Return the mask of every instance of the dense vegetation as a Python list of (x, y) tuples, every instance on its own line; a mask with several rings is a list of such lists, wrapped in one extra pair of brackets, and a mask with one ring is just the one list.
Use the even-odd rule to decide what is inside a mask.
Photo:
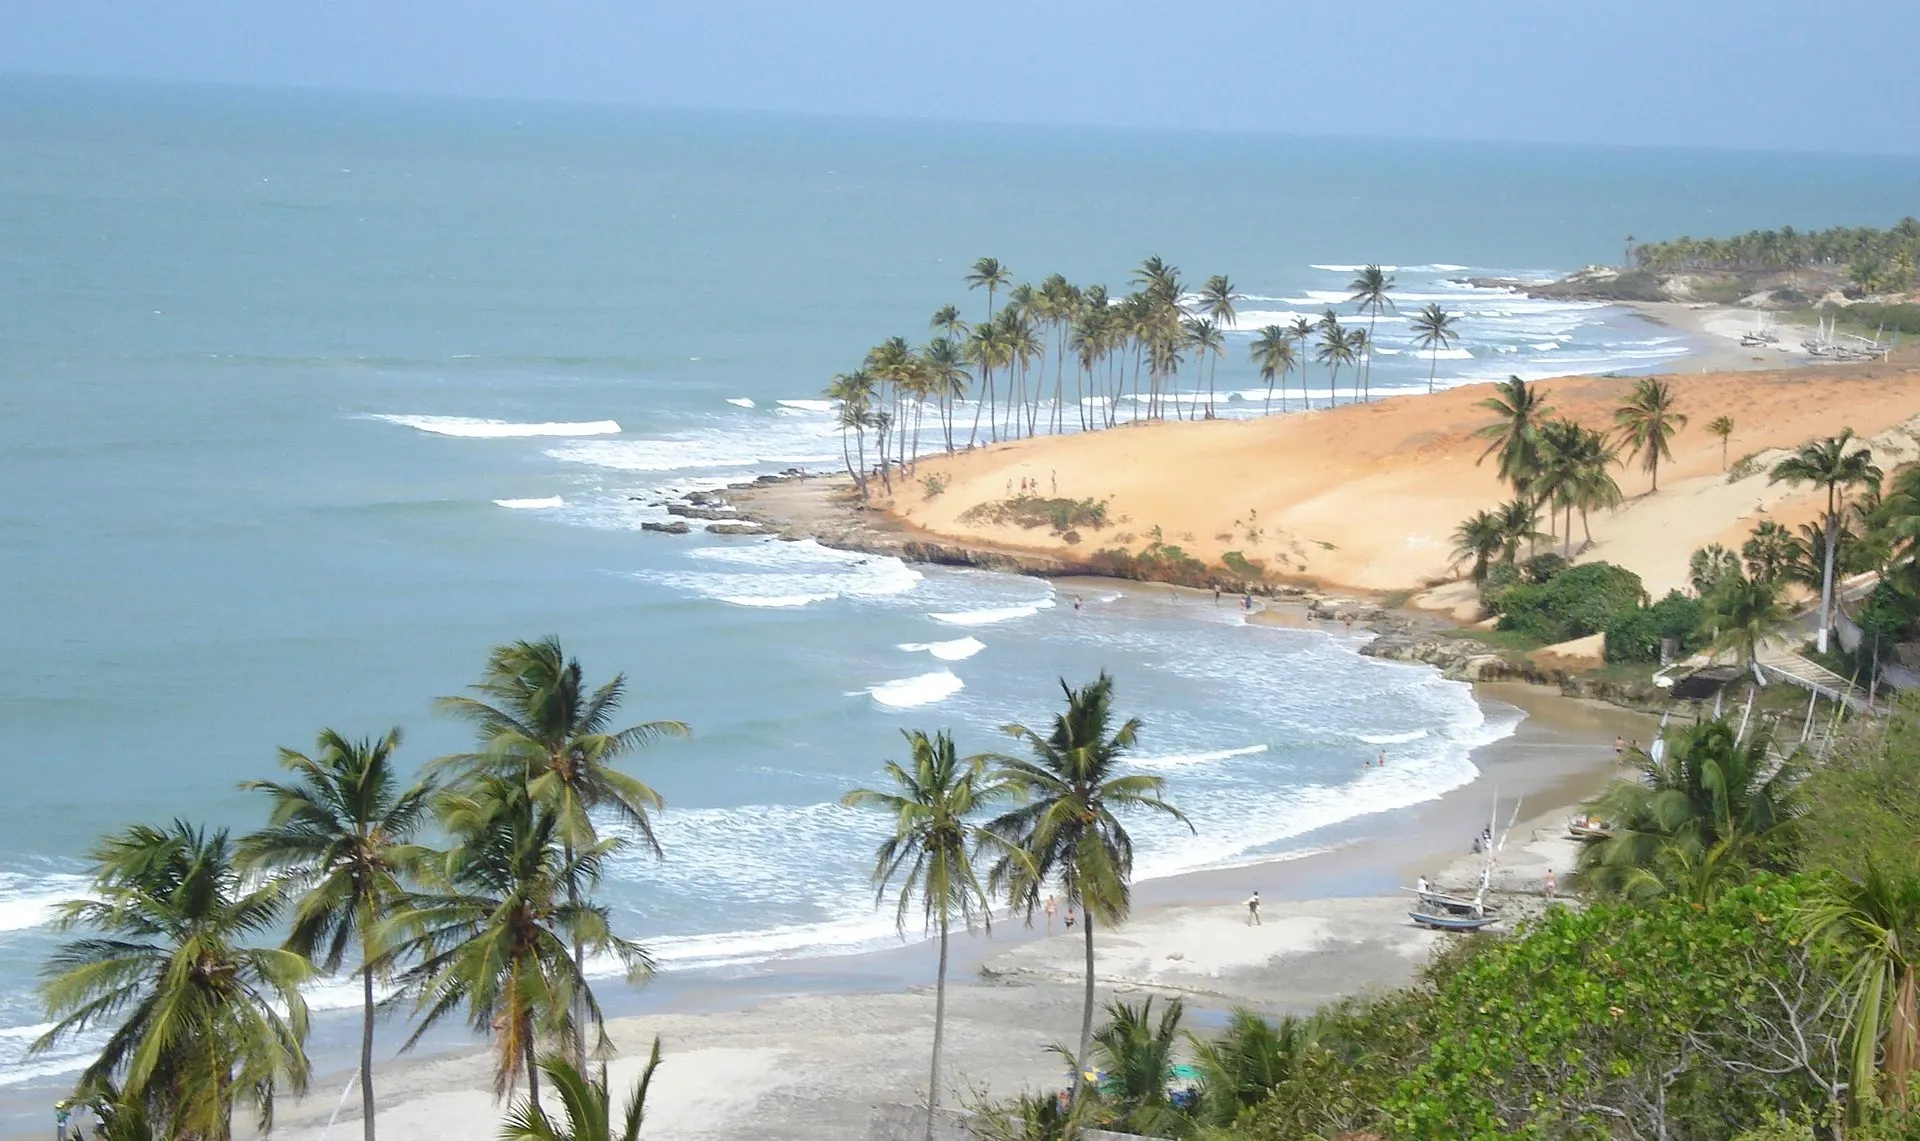
[(1916, 268), (1920, 263), (1920, 221), (1908, 216), (1886, 231), (1865, 227), (1836, 227), (1817, 232), (1800, 232), (1789, 226), (1776, 230), (1753, 231), (1731, 238), (1681, 238), (1632, 246), (1631, 253), (1635, 267), (1654, 270), (1781, 271), (1819, 267), (1844, 269), (1850, 280), (1867, 292), (1902, 291), (1914, 288)]
[(1913, 846), (1920, 806), (1920, 706), (1907, 706), (1888, 722), (1866, 724), (1821, 768), (1778, 752), (1763, 730), (1710, 721), (1672, 734), (1664, 759), (1640, 755), (1643, 781), (1620, 781), (1593, 807), (1618, 821), (1618, 837), (1583, 861), (1584, 905), (1554, 907), (1513, 935), (1466, 939), (1433, 962), (1414, 986), (1342, 1002), (1301, 1020), (1237, 1011), (1220, 1035), (1184, 1033), (1181, 1004), (1114, 1003), (1092, 1056), (1107, 1074), (1094, 1096), (1072, 1111), (1042, 1098), (1002, 1105), (984, 1136), (1055, 1138), (1086, 1124), (1203, 1141), (1350, 1139), (1666, 1138), (1670, 1141), (1883, 1141), (1920, 1136), (1905, 1100), (1915, 1057), (1914, 988), (1920, 952), (1920, 869)]

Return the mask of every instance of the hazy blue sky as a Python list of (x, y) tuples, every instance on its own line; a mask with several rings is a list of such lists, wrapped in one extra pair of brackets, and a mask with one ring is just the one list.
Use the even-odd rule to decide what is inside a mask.
[(813, 0), (790, 3), (693, 0), (0, 0), (0, 71), (256, 83), (510, 97), (955, 119), (1161, 127), (1195, 124), (1234, 130), (1920, 153), (1920, 94), (1911, 54), (1920, 39), (1920, 3), (1910, 0), (1437, 0), (1342, 3), (1134, 0), (970, 0), (934, 5), (908, 0)]

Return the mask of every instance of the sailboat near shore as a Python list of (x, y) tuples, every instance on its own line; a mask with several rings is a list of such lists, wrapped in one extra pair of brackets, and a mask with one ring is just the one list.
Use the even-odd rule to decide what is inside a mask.
[(1482, 872), (1480, 886), (1473, 897), (1467, 898), (1435, 890), (1423, 879), (1414, 887), (1401, 889), (1413, 893), (1417, 899), (1416, 907), (1406, 913), (1416, 925), (1431, 929), (1458, 932), (1479, 931), (1499, 921), (1498, 909), (1486, 901), (1497, 857), (1511, 833), (1520, 811), (1522, 800), (1516, 800), (1505, 832), (1497, 832), (1498, 794), (1496, 790), (1487, 833), (1488, 841), (1486, 847), (1487, 863)]

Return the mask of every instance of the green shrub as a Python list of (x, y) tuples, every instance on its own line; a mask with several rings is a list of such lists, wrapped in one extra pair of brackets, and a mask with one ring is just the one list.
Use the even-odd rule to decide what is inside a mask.
[(1244, 582), (1257, 582), (1264, 579), (1264, 569), (1263, 564), (1249, 560), (1239, 551), (1226, 551), (1221, 559), (1223, 565)]
[(1490, 566), (1486, 576), (1480, 586), (1479, 591), (1482, 608), (1490, 614), (1501, 614), (1505, 593), (1522, 582), (1519, 569), (1510, 564), (1497, 563)]
[(1902, 641), (1920, 618), (1920, 600), (1884, 578), (1876, 586), (1858, 615), (1857, 622), (1869, 641), (1878, 638), (1884, 655), (1893, 642)]
[(1605, 626), (1605, 661), (1617, 663), (1658, 662), (1661, 639), (1674, 638), (1684, 656), (1704, 644), (1699, 632), (1702, 612), (1701, 602), (1675, 590), (1650, 607), (1639, 607), (1616, 614)]
[(1543, 584), (1520, 583), (1506, 590), (1500, 599), (1498, 629), (1522, 633), (1549, 644), (1599, 633), (1614, 616), (1642, 606), (1645, 594), (1641, 578), (1624, 568), (1603, 562), (1579, 565)]
[(983, 502), (967, 509), (960, 517), (961, 521), (972, 524), (1011, 525), (1031, 530), (1045, 525), (1059, 535), (1080, 528), (1099, 530), (1108, 524), (1107, 501), (1087, 499), (1050, 498), (1023, 494), (1009, 500)]
[(1830, 305), (1823, 308), (1821, 315), (1828, 318), (1838, 318), (1840, 323), (1862, 331), (1868, 335), (1881, 330), (1886, 333), (1899, 332), (1911, 336), (1920, 334), (1920, 303), (1878, 303), (1862, 302), (1843, 307)]
[(1522, 572), (1526, 581), (1532, 584), (1543, 584), (1563, 573), (1572, 565), (1570, 560), (1551, 552), (1545, 552), (1529, 559), (1522, 565)]
[(1736, 460), (1729, 468), (1726, 482), (1734, 483), (1760, 473), (1761, 468), (1758, 459), (1758, 453), (1749, 453)]
[(923, 489), (923, 498), (930, 500), (937, 497), (945, 491), (949, 483), (948, 474), (936, 472), (922, 477), (921, 482)]

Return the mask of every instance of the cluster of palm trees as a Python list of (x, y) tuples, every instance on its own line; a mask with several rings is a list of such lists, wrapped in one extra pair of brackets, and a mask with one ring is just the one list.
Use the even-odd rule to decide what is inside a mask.
[(459, 1015), (493, 1043), (497, 1093), (506, 1094), (525, 1076), (528, 1096), (507, 1136), (533, 1139), (553, 1133), (539, 1097), (542, 1070), (559, 1085), (568, 1108), (596, 1086), (581, 1070), (610, 1049), (586, 965), (589, 956), (616, 961), (631, 982), (651, 972), (646, 952), (614, 931), (608, 910), (592, 897), (608, 856), (632, 843), (658, 853), (650, 816), (662, 806), (659, 794), (615, 765), (638, 748), (688, 731), (674, 720), (612, 727), (625, 688), (622, 676), (590, 690), (577, 661), (552, 638), (497, 647), (472, 695), (441, 698), (439, 706), (475, 728), (474, 749), (433, 762), (419, 781), (403, 781), (396, 762), (400, 732), (362, 741), (324, 730), (311, 753), (282, 750), (283, 780), (245, 783), (265, 800), (266, 824), (243, 837), (189, 823), (133, 826), (96, 844), (91, 896), (65, 905), (60, 925), (87, 933), (58, 949), (43, 971), (43, 998), (53, 1025), (35, 1045), (36, 1052), (100, 1029), (110, 1035), (78, 1087), (123, 1141), (227, 1141), (236, 1104), (250, 1105), (264, 1130), (278, 1093), (304, 1091), (311, 1072), (304, 1048), (309, 1018), (301, 989), (320, 975), (351, 972), (360, 982), (363, 1011), (359, 1077), (365, 1138), (376, 1135), (372, 1062), (376, 1013), (381, 1005), (409, 1004), (416, 1018), (408, 1047), (442, 1019)]
[(1184, 815), (1164, 798), (1165, 780), (1122, 767), (1141, 729), (1137, 718), (1116, 723), (1112, 679), (1103, 672), (1096, 681), (1076, 689), (1062, 682), (1066, 706), (1043, 730), (1011, 725), (1006, 732), (1028, 747), (1027, 758), (987, 753), (961, 758), (949, 733), (907, 732), (910, 761), (886, 763), (886, 787), (848, 792), (845, 803), (876, 808), (891, 817), (891, 829), (877, 848), (873, 878), (881, 899), (896, 891), (896, 921), (903, 933), (911, 918), (936, 938), (939, 958), (926, 1135), (930, 1138), (939, 1097), (949, 939), (953, 927), (989, 926), (996, 904), (1029, 922), (1055, 888), (1081, 917), (1085, 962), (1083, 1017), (1074, 1063), (1073, 1102), (1080, 1102), (1094, 1035), (1094, 927), (1124, 920), (1130, 909), (1134, 846), (1121, 817), (1128, 812), (1150, 811), (1186, 823)]
[(1632, 246), (1631, 255), (1636, 266), (1661, 271), (1696, 269), (1784, 271), (1803, 267), (1873, 265), (1885, 267), (1888, 288), (1909, 288), (1913, 285), (1916, 262), (1920, 262), (1920, 219), (1905, 217), (1887, 231), (1866, 227), (1835, 227), (1824, 231), (1803, 233), (1787, 226), (1777, 230), (1757, 230), (1732, 238), (1693, 239), (1688, 237)]
[[(1116, 298), (1104, 285), (1076, 286), (1057, 273), (1036, 284), (1014, 284), (1011, 271), (994, 257), (977, 260), (965, 278), (969, 288), (985, 292), (985, 319), (969, 325), (955, 305), (942, 306), (928, 323), (933, 337), (917, 349), (902, 337), (892, 337), (868, 352), (860, 368), (833, 377), (824, 394), (837, 403), (846, 465), (864, 497), (868, 492), (868, 439), (873, 438), (881, 484), (891, 491), (894, 469), (910, 469), (919, 455), (930, 409), (944, 450), (1071, 430), (1086, 431), (1139, 421), (1216, 416), (1216, 374), (1242, 299), (1226, 275), (1214, 275), (1190, 292), (1177, 269), (1156, 256), (1145, 259), (1132, 276), (1133, 291)], [(1269, 325), (1256, 332), (1251, 357), (1267, 387), (1266, 410), (1270, 412), (1276, 383), (1286, 411), (1286, 377), (1299, 369), (1303, 406), (1312, 409), (1305, 376), (1309, 355), (1326, 367), (1334, 402), (1341, 368), (1352, 367), (1355, 400), (1369, 397), (1375, 323), (1392, 310), (1393, 278), (1369, 264), (1351, 282), (1352, 302), (1368, 320), (1367, 328), (1346, 328), (1331, 307), (1316, 321), (1300, 316), (1289, 326)], [(1415, 343), (1437, 355), (1458, 340), (1454, 317), (1430, 303), (1413, 320)], [(1205, 399), (1177, 391), (1182, 367), (1190, 363)], [(974, 405), (970, 423), (959, 405), (971, 398)]]
[(1563, 557), (1572, 558), (1573, 514), (1578, 511), (1587, 543), (1593, 542), (1587, 521), (1590, 511), (1617, 508), (1624, 496), (1610, 470), (1623, 456), (1639, 459), (1656, 493), (1660, 461), (1672, 458), (1671, 442), (1688, 418), (1676, 411), (1672, 385), (1657, 378), (1641, 378), (1615, 411), (1612, 435), (1553, 414), (1553, 410), (1538, 388), (1513, 375), (1477, 406), (1493, 411), (1497, 419), (1477, 432), (1490, 441), (1479, 462), (1495, 457), (1499, 474), (1512, 488), (1515, 497), (1492, 511), (1481, 511), (1459, 524), (1454, 534), (1456, 562), (1470, 562), (1473, 582), (1483, 582), (1496, 558), (1510, 564), (1516, 561), (1519, 547), (1546, 537), (1537, 527), (1543, 510), (1563, 538)]

